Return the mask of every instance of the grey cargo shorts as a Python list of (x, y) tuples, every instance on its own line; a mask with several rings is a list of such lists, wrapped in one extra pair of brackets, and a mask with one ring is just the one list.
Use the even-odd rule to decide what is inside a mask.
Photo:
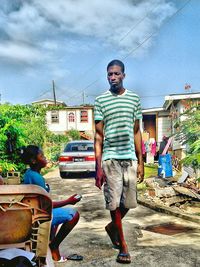
[(123, 207), (128, 209), (137, 207), (137, 194), (136, 190), (137, 182), (137, 161), (129, 160), (110, 159), (103, 161), (102, 165), (104, 172), (106, 176), (106, 180), (104, 186), (104, 194), (106, 205), (106, 209), (113, 211), (118, 207)]

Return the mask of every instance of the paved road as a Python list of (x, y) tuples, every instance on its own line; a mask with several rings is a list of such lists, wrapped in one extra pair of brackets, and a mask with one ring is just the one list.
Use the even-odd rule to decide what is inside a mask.
[[(126, 238), (132, 259), (132, 263), (128, 266), (141, 267), (200, 267), (200, 230), (199, 225), (176, 217), (160, 213), (139, 205), (136, 209), (130, 211), (124, 221), (124, 229)], [(109, 221), (109, 212), (105, 210), (102, 192), (94, 187), (94, 178), (70, 179), (63, 179), (59, 178), (58, 169), (46, 175), (46, 181), (50, 184), (52, 197), (54, 199), (62, 199), (75, 193), (83, 194), (82, 202), (77, 203), (76, 208), (80, 211), (81, 217), (79, 223), (74, 230), (63, 243), (61, 247), (61, 251), (63, 255), (74, 253), (78, 253), (84, 256), (84, 260), (80, 262), (69, 261), (65, 263), (57, 263), (56, 267), (61, 266), (72, 267), (76, 266), (87, 267), (94, 266), (117, 267), (121, 265), (115, 262), (118, 251), (112, 248), (110, 241), (105, 232), (104, 227)], [(143, 229), (149, 226), (172, 222), (184, 226), (193, 228), (190, 231), (169, 235), (151, 232)]]

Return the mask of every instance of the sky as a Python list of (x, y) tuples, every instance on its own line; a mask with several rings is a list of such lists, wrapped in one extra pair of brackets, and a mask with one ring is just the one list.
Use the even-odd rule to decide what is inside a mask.
[[(200, 22), (199, 18), (200, 10), (200, 0), (194, 0), (91, 0), (11, 0), (0, 0), (0, 103), (29, 104), (37, 100), (53, 98), (52, 82), (54, 79), (55, 85), (56, 100), (64, 101), (67, 105), (94, 104), (95, 97), (109, 89), (106, 73), (106, 66), (112, 59), (121, 59), (124, 63), (126, 76), (124, 82), (124, 87), (137, 93), (141, 99), (142, 108), (162, 107), (164, 103), (164, 96), (171, 94), (181, 94), (200, 91)], [(184, 90), (187, 83), (192, 87), (188, 90)]]

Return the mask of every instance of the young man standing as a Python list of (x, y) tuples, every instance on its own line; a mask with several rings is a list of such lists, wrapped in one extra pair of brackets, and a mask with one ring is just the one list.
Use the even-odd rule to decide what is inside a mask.
[(137, 95), (123, 87), (123, 81), (125, 77), (124, 68), (124, 64), (118, 60), (112, 60), (107, 67), (107, 78), (111, 88), (105, 93), (97, 97), (95, 103), (95, 110), (94, 112), (96, 133), (95, 134), (96, 175), (96, 181), (95, 185), (100, 189), (104, 183), (104, 194), (106, 203), (106, 207), (110, 212), (112, 220), (105, 228), (114, 246), (120, 250), (116, 260), (121, 263), (130, 263), (131, 259), (126, 242), (124, 238), (122, 223), (122, 219), (127, 213), (130, 208), (135, 208), (137, 204), (136, 195), (136, 189), (137, 181), (142, 182), (144, 178), (144, 164), (142, 159), (141, 138), (141, 134), (139, 124), (139, 120), (142, 116), (139, 97)]

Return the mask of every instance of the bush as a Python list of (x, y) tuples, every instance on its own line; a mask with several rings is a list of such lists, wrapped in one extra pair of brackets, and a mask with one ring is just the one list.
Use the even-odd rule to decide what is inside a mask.
[(19, 151), (22, 146), (31, 145), (36, 145), (42, 148), (48, 160), (55, 162), (58, 160), (58, 157), (63, 149), (65, 144), (71, 140), (80, 140), (80, 133), (76, 130), (70, 130), (67, 135), (56, 135), (49, 131), (46, 124), (46, 110), (49, 108), (45, 108), (39, 105), (35, 106), (31, 105), (16, 105), (4, 104), (0, 106), (0, 168), (2, 168), (3, 175), (11, 169), (22, 172), (23, 173), (26, 167), (21, 161), (20, 155)]
[(47, 158), (52, 161), (55, 162), (57, 162), (60, 154), (63, 149), (64, 146), (69, 140), (68, 136), (64, 135), (56, 135), (51, 133), (48, 137), (48, 141), (46, 143), (44, 148), (44, 152)]
[(187, 116), (185, 117), (187, 118), (182, 121), (179, 120), (178, 125), (177, 123), (179, 132), (177, 133), (176, 137), (180, 140), (181, 144), (186, 144), (186, 156), (182, 161), (183, 165), (189, 166), (189, 165), (193, 167), (196, 173), (197, 173), (197, 171), (200, 167), (200, 107), (198, 106), (193, 106), (180, 116)]
[(73, 129), (69, 131), (68, 134), (69, 138), (72, 140), (80, 140), (80, 135), (79, 131)]
[(52, 133), (47, 129), (46, 122), (46, 109), (40, 106), (22, 105), (16, 105), (4, 104), (0, 106), (0, 155), (2, 170), (4, 175), (12, 167), (15, 171), (19, 171), (23, 173), (26, 167), (21, 161), (20, 154), (19, 152), (21, 147), (32, 144), (41, 147), (45, 153), (47, 149), (47, 156), (48, 160), (57, 160), (58, 153), (60, 152), (63, 144), (69, 140), (66, 136), (56, 135)]

